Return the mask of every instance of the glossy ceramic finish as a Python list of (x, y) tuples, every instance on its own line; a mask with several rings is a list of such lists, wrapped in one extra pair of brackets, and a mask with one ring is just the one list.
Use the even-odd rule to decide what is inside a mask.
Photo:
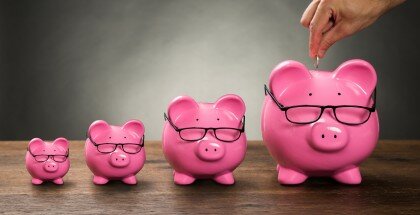
[(47, 160), (43, 162), (36, 161), (33, 155), (67, 155), (69, 147), (69, 142), (64, 138), (58, 138), (52, 142), (46, 142), (39, 138), (34, 138), (29, 142), (28, 146), (28, 150), (25, 158), (26, 168), (32, 177), (32, 184), (37, 185), (41, 184), (46, 181), (51, 181), (56, 184), (60, 185), (64, 183), (63, 178), (69, 170), (70, 166), (70, 162), (67, 157), (64, 162), (58, 162), (54, 161), (53, 157), (49, 156)]
[(123, 151), (122, 145), (118, 145), (114, 151), (109, 153), (100, 153), (97, 148), (91, 141), (92, 140), (97, 144), (110, 143), (121, 144), (128, 143), (141, 144), (145, 129), (143, 123), (137, 120), (132, 120), (127, 122), (122, 126), (113, 126), (102, 120), (99, 120), (92, 123), (88, 131), (90, 138), (87, 138), (85, 145), (85, 156), (87, 165), (94, 175), (93, 182), (98, 185), (106, 184), (110, 180), (120, 180), (127, 184), (133, 185), (138, 183), (135, 175), (142, 169), (146, 159), (145, 149), (143, 146), (138, 153), (132, 154)]
[[(176, 184), (185, 185), (193, 183), (197, 179), (212, 179), (221, 184), (229, 185), (234, 183), (234, 178), (232, 173), (240, 164), (243, 160), (245, 156), (247, 146), (245, 133), (241, 133), (240, 137), (236, 141), (230, 142), (225, 142), (218, 140), (215, 136), (214, 131), (209, 130), (201, 140), (193, 141), (184, 141), (177, 132), (167, 121), (164, 126), (163, 135), (163, 151), (167, 161), (174, 169), (174, 181)], [(167, 111), (168, 115), (176, 127), (180, 128), (193, 127), (216, 128), (224, 127), (235, 128), (242, 128), (242, 119), (245, 113), (245, 105), (242, 99), (236, 95), (225, 95), (217, 100), (215, 103), (201, 103), (188, 96), (180, 96), (174, 99), (170, 104)]]
[[(372, 153), (377, 143), (379, 132), (379, 127), (377, 111), (372, 112), (368, 121), (360, 125), (346, 125), (337, 121), (331, 108), (326, 109), (319, 120), (313, 123), (300, 125), (289, 122), (285, 115), (273, 101), (271, 97), (266, 95), (262, 111), (261, 128), (264, 142), (273, 158), (277, 161), (278, 181), (282, 184), (298, 184), (303, 182), (310, 176), (330, 176), (342, 183), (349, 184), (358, 184), (362, 181), (359, 169), (359, 164)], [(371, 107), (373, 102), (371, 96), (376, 86), (377, 79), (375, 70), (368, 62), (361, 60), (351, 60), (342, 64), (334, 71), (310, 71), (301, 63), (294, 61), (286, 61), (280, 64), (272, 71), (269, 81), (269, 88), (279, 102), (285, 106), (302, 105), (355, 105)]]

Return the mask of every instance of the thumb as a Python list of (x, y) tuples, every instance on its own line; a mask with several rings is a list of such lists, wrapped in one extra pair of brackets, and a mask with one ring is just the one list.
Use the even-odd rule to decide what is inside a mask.
[(318, 55), (321, 59), (322, 58), (326, 55), (325, 54), (330, 47), (338, 41), (349, 35), (343, 26), (344, 25), (337, 25), (335, 26), (325, 33), (323, 35), (318, 51)]

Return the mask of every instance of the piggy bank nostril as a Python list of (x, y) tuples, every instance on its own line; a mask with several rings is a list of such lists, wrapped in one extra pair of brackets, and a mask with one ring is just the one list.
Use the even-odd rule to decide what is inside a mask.
[(318, 151), (337, 151), (343, 149), (347, 144), (348, 138), (345, 127), (339, 124), (332, 123), (328, 123), (320, 122), (321, 123), (316, 123), (313, 127), (311, 131), (311, 135), (309, 137), (309, 142), (312, 148)]
[(203, 160), (204, 161), (215, 161), (219, 160), (224, 157), (225, 153), (224, 145), (219, 143), (203, 141), (203, 142), (197, 144), (196, 146), (195, 153), (199, 159)]
[(128, 166), (130, 163), (130, 157), (124, 154), (114, 153), (112, 153), (110, 158), (109, 161), (112, 167), (122, 168)]

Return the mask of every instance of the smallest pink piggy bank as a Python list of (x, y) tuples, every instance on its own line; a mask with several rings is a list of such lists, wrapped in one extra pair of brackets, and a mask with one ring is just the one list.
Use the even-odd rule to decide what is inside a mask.
[(70, 162), (68, 158), (69, 154), (69, 142), (64, 138), (58, 138), (52, 142), (45, 142), (39, 138), (33, 138), (29, 143), (26, 155), (26, 167), (29, 173), (32, 177), (32, 184), (37, 185), (41, 184), (45, 181), (51, 181), (56, 184), (60, 185), (64, 183), (63, 178), (69, 170), (70, 166)]
[(221, 184), (230, 185), (234, 183), (233, 170), (237, 168), (244, 159), (247, 147), (245, 131), (245, 105), (242, 99), (236, 95), (230, 94), (221, 97), (214, 103), (205, 103), (197, 102), (192, 98), (188, 96), (180, 96), (174, 99), (170, 104), (168, 108), (168, 114), (165, 114), (166, 123), (164, 127), (163, 136), (163, 151), (167, 160), (174, 169), (174, 183), (180, 185), (187, 185), (192, 183), (197, 179), (211, 179)]
[(102, 185), (108, 183), (109, 180), (120, 180), (126, 184), (132, 185), (137, 184), (136, 174), (141, 170), (145, 162), (146, 157), (144, 147), (144, 135), (145, 129), (143, 123), (137, 120), (132, 120), (127, 122), (122, 126), (113, 126), (102, 120), (99, 120), (92, 123), (88, 130), (86, 143), (85, 144), (85, 156), (87, 165), (94, 175), (93, 180), (93, 184)]

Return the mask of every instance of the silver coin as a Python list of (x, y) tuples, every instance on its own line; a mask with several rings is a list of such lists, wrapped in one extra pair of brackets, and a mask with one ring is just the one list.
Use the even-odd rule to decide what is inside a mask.
[(319, 63), (320, 59), (317, 55), (315, 59), (314, 57), (314, 66), (317, 70), (319, 66)]

